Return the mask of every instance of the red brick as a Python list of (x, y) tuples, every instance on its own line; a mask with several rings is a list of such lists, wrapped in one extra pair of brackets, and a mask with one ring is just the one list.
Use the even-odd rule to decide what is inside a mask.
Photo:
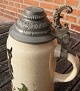
[(54, 18), (49, 18), (50, 22), (54, 22), (53, 19)]
[(72, 23), (71, 28), (80, 32), (80, 26), (78, 26), (73, 24)]
[(16, 21), (19, 19), (14, 17), (13, 20)]
[(39, 6), (39, 2), (30, 0), (24, 0), (24, 3), (35, 6)]
[(60, 17), (61, 16), (63, 17), (60, 19), (64, 19), (64, 14), (61, 13)]
[(8, 10), (4, 10), (5, 13), (9, 14), (10, 12)]
[(27, 8), (27, 5), (21, 4), (21, 8), (23, 9)]
[(14, 2), (19, 2), (19, 0), (14, 0)]
[(4, 13), (0, 12), (0, 15), (3, 16), (3, 14)]
[(2, 7), (0, 10), (2, 11), (0, 12), (4, 12), (4, 9)]
[(17, 8), (11, 7), (12, 6), (7, 6), (7, 9), (12, 11), (17, 12)]
[(60, 22), (63, 27), (65, 23), (66, 22), (61, 21)]
[(21, 13), (22, 15), (23, 11), (22, 9), (18, 9), (18, 13)]
[(15, 16), (16, 16), (16, 13), (14, 12), (10, 12), (10, 15)]
[(21, 17), (21, 14), (17, 14), (16, 17), (19, 17), (17, 18)]
[(49, 16), (53, 16), (53, 12), (47, 11), (44, 12)]
[(54, 0), (54, 2), (60, 4), (64, 4), (64, 0)]
[(59, 6), (52, 4), (44, 3), (40, 3), (40, 7), (49, 9), (54, 10), (52, 9), (56, 10)]
[(5, 0), (4, 0), (4, 4), (8, 5), (9, 2)]
[(13, 17), (7, 14), (3, 14), (5, 15), (3, 16), (13, 20)]
[(71, 22), (76, 22), (76, 18), (75, 17), (66, 15), (66, 20), (70, 21)]
[(43, 0), (49, 2), (53, 2), (53, 0)]
[(0, 0), (0, 3), (3, 3), (4, 0)]
[(66, 22), (61, 20), (60, 22), (63, 27), (65, 23), (67, 23), (69, 28), (70, 28), (70, 24)]
[(78, 0), (66, 0), (66, 5), (77, 6), (78, 6)]
[(0, 4), (0, 7), (5, 8), (6, 8), (6, 6), (2, 4)]
[(9, 2), (9, 5), (14, 7), (14, 2)]
[(15, 2), (15, 7), (18, 8), (20, 8), (20, 4), (16, 3)]
[(80, 24), (80, 19), (78, 19), (78, 24)]
[(23, 3), (24, 0), (14, 0), (14, 2), (18, 2)]
[(80, 18), (78, 22), (80, 25)]
[(2, 7), (2, 4), (0, 4), (0, 7)]
[(72, 13), (73, 14), (77, 16), (80, 16), (80, 10), (74, 9)]
[(19, 0), (20, 3), (23, 3), (25, 1), (23, 0)]

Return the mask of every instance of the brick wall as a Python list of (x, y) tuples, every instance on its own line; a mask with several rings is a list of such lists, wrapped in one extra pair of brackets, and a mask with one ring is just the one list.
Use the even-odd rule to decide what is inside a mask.
[(69, 24), (69, 28), (73, 31), (75, 31), (75, 30), (79, 32), (80, 32), (80, 0), (0, 0), (0, 15), (11, 19), (13, 20), (17, 20), (21, 15), (23, 11), (26, 7), (31, 5), (35, 6), (39, 6), (45, 9), (46, 13), (47, 13), (48, 17), (52, 23), (53, 21), (53, 16), (56, 8), (58, 8), (63, 5), (68, 5), (72, 6), (73, 10), (73, 13), (71, 14), (66, 14), (66, 12), (62, 12), (62, 16), (65, 18), (61, 19), (61, 23), (64, 24), (65, 22)]

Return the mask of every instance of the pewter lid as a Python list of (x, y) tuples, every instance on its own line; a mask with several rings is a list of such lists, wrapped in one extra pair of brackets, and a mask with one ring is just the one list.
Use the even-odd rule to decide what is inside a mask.
[(54, 36), (52, 34), (53, 30), (50, 23), (49, 19), (46, 17), (46, 13), (43, 11), (45, 10), (39, 7), (35, 7), (33, 6), (31, 7), (27, 7), (24, 11), (22, 15), (17, 21), (17, 22), (13, 24), (9, 30), (10, 35), (15, 39), (22, 42), (27, 43), (35, 44), (40, 43), (44, 43), (50, 41), (54, 39)]

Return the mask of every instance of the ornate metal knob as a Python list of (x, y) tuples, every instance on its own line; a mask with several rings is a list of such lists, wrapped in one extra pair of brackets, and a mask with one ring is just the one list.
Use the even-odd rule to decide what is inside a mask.
[(35, 7), (29, 7), (26, 9), (25, 10), (22, 16), (30, 20), (41, 20), (45, 18), (46, 16), (46, 14), (42, 8), (38, 7), (37, 8)]

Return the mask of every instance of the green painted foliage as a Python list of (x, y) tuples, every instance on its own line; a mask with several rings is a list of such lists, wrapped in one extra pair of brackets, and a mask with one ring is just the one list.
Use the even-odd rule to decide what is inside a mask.
[(18, 88), (19, 91), (28, 91), (28, 89), (22, 82), (21, 85), (22, 83), (22, 88)]

